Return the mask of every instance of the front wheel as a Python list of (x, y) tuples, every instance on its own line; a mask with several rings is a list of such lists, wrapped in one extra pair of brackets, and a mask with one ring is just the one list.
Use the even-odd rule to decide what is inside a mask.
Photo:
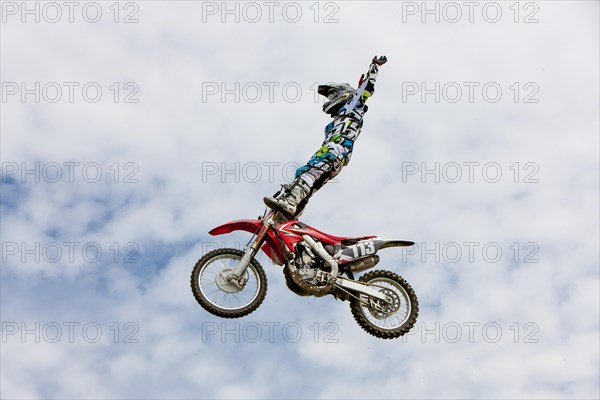
[(397, 338), (407, 333), (415, 324), (418, 314), (418, 303), (417, 298), (410, 284), (400, 276), (389, 271), (375, 270), (360, 277), (359, 281), (379, 291), (384, 293), (393, 300), (389, 303), (376, 299), (370, 299), (368, 295), (360, 294), (360, 298), (352, 298), (350, 303), (351, 311), (356, 321), (365, 331), (378, 338), (389, 339)]
[(191, 275), (191, 286), (194, 297), (203, 308), (209, 312), (220, 317), (229, 318), (238, 318), (249, 314), (258, 308), (266, 296), (267, 282), (265, 272), (256, 260), (252, 259), (244, 274), (246, 284), (241, 288), (226, 280), (227, 275), (233, 271), (243, 257), (244, 252), (236, 249), (218, 249), (204, 255), (196, 264)]

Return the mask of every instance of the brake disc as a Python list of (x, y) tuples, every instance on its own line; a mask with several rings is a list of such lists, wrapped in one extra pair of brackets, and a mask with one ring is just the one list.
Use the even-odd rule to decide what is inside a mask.
[[(387, 288), (383, 288), (380, 292), (392, 299), (392, 302), (383, 302), (379, 299), (375, 299), (371, 302), (369, 309), (370, 313), (377, 319), (383, 319), (395, 313), (399, 310), (401, 303), (398, 294), (391, 290)], [(376, 305), (371, 303), (375, 301)], [(374, 309), (374, 306), (377, 306), (377, 309)]]

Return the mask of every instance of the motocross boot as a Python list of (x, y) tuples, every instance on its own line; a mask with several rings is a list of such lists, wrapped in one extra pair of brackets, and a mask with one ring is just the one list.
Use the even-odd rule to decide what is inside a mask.
[(272, 197), (264, 197), (263, 199), (265, 204), (274, 211), (279, 211), (287, 217), (289, 218), (293, 218), (297, 212), (297, 208), (300, 202), (307, 197), (310, 192), (310, 187), (304, 180), (297, 178), (292, 184), (290, 188), (285, 195), (276, 198)]

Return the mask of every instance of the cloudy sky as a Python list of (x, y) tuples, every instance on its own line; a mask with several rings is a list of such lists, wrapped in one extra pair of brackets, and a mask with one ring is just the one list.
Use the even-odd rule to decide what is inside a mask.
[[(14, 398), (599, 398), (599, 7), (596, 1), (478, 2), (229, 2), (163, 1), (46, 3), (2, 1), (1, 50), (1, 248), (1, 397)], [(355, 83), (374, 55), (384, 55), (390, 60), (380, 71), (375, 93), (350, 165), (311, 200), (302, 220), (335, 235), (378, 235), (416, 241), (414, 248), (383, 250), (380, 267), (397, 272), (411, 283), (420, 301), (420, 315), (413, 332), (392, 342), (372, 338), (354, 323), (347, 304), (327, 298), (300, 298), (286, 289), (280, 267), (259, 256), (270, 282), (266, 300), (257, 311), (239, 320), (220, 320), (197, 305), (188, 286), (192, 266), (204, 253), (219, 247), (243, 247), (247, 234), (212, 238), (207, 232), (218, 224), (263, 213), (262, 196), (273, 193), (320, 145), (327, 118), (315, 93), (316, 84), (331, 81)]]

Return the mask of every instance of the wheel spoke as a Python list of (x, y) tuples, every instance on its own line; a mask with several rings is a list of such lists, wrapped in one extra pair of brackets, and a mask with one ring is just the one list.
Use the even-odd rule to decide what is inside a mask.
[[(237, 292), (223, 291), (219, 285), (228, 284), (223, 279), (223, 275), (232, 271), (239, 262), (241, 257), (225, 254), (216, 257), (205, 264), (202, 269), (198, 281), (199, 287), (205, 298), (213, 305), (223, 309), (232, 310), (242, 309), (251, 303), (260, 294), (260, 289), (258, 273), (252, 264), (249, 265), (246, 271), (247, 284)], [(230, 286), (234, 290), (236, 289)], [(217, 282), (218, 280), (222, 283)]]
[(373, 281), (369, 282), (370, 286), (374, 288), (378, 288), (380, 292), (384, 293), (393, 299), (392, 303), (384, 305), (384, 311), (382, 312), (362, 303), (360, 305), (363, 314), (369, 322), (378, 327), (387, 330), (395, 329), (401, 326), (407, 321), (410, 314), (410, 308), (408, 305), (408, 295), (403, 287), (397, 283), (384, 278), (380, 278)]

